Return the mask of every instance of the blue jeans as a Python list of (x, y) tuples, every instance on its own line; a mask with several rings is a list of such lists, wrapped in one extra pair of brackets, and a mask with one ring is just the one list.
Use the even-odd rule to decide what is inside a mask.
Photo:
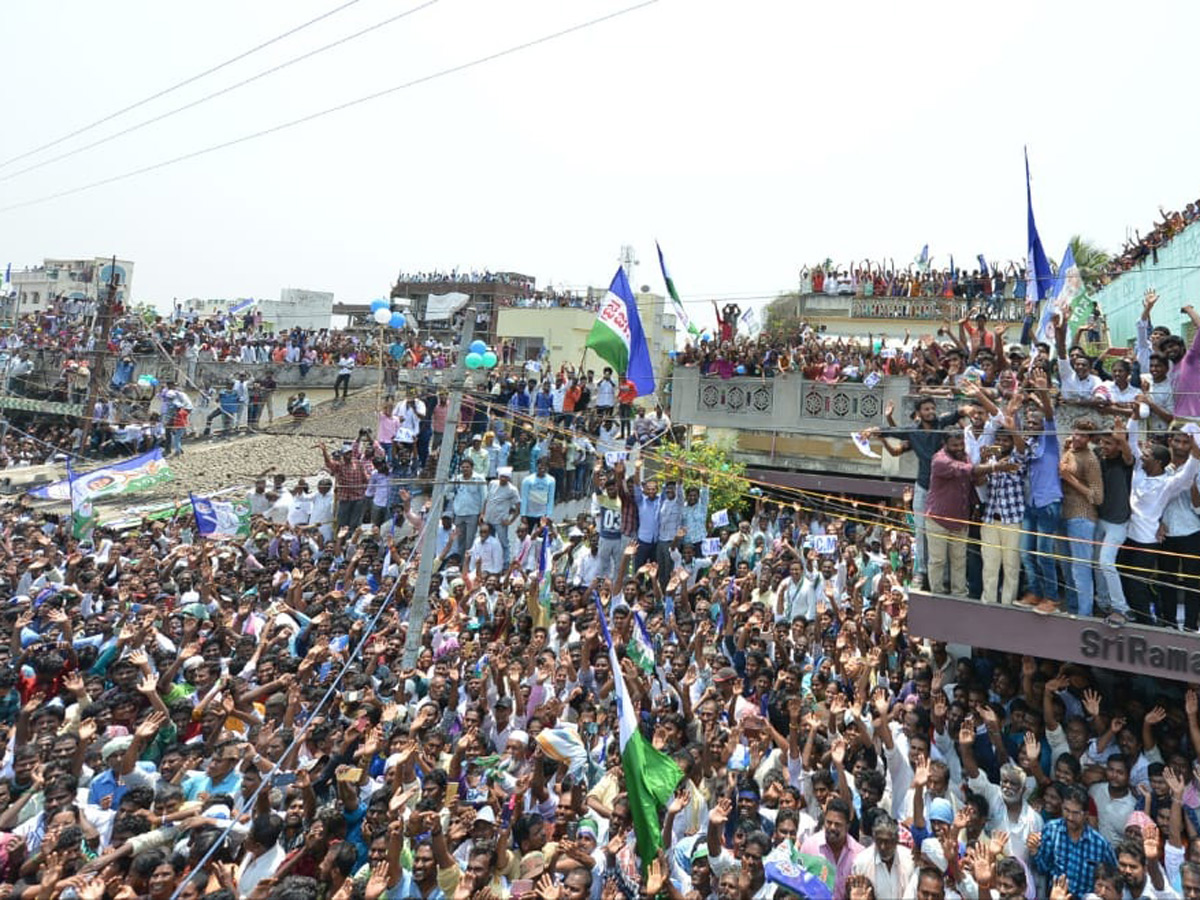
[(1055, 601), (1059, 600), (1058, 577), (1054, 555), (1058, 552), (1061, 517), (1061, 501), (1056, 501), (1041, 507), (1029, 506), (1026, 511), (1021, 546), (1022, 566), (1026, 581), (1026, 590), (1037, 596)]
[(1066, 536), (1075, 540), (1064, 541), (1068, 555), (1071, 559), (1070, 566), (1073, 583), (1068, 585), (1069, 605), (1075, 606), (1071, 611), (1081, 616), (1088, 617), (1093, 614), (1094, 592), (1094, 579), (1092, 559), (1094, 554), (1093, 542), (1097, 524), (1088, 518), (1073, 518), (1065, 521), (1064, 526)]
[(1126, 539), (1127, 523), (1117, 524), (1099, 520), (1096, 524), (1095, 540), (1101, 544), (1093, 548), (1097, 555), (1097, 571), (1099, 575), (1096, 581), (1097, 592), (1101, 602), (1108, 605), (1112, 610), (1125, 614), (1128, 609), (1116, 564), (1119, 549)]
[[(925, 512), (928, 489), (915, 484), (912, 505), (914, 517), (913, 570), (914, 575), (926, 574), (928, 556), (926, 544), (926, 523)], [(934, 588), (930, 586), (932, 590), (940, 591), (941, 587)]]

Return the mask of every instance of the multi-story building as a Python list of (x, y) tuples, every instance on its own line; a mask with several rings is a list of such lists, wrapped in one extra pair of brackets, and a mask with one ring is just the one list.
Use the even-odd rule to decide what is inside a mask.
[[(571, 304), (502, 308), (499, 313), (496, 329), (497, 338), (515, 342), (517, 361), (538, 357), (544, 352), (548, 354), (551, 367), (556, 369), (561, 362), (577, 365), (583, 360), (586, 367), (593, 368), (604, 365), (598, 358), (584, 354), (587, 338), (596, 320), (597, 311), (606, 289), (589, 288), (576, 306)], [(675, 349), (676, 326), (675, 317), (664, 297), (644, 290), (635, 295), (655, 374), (660, 386), (664, 383), (670, 360), (670, 352)]]
[[(83, 259), (46, 258), (40, 266), (11, 271), (11, 294), (5, 310), (5, 315), (16, 316), (47, 311), (54, 299), (98, 299), (104, 297), (113, 272), (113, 259), (96, 257)], [(130, 304), (134, 262), (119, 259), (116, 263), (116, 273), (118, 281), (117, 300), (126, 305)]]

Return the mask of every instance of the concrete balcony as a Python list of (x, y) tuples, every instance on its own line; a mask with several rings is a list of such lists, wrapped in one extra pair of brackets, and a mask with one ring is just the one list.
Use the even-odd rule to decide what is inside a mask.
[(915, 466), (909, 455), (897, 459), (885, 454), (882, 460), (871, 460), (858, 452), (849, 435), (873, 426), (885, 427), (884, 410), (888, 401), (895, 402), (897, 422), (904, 421), (916, 400), (908, 397), (909, 381), (902, 378), (885, 378), (872, 388), (861, 384), (830, 385), (794, 375), (771, 378), (701, 376), (698, 369), (678, 367), (674, 370), (671, 393), (671, 415), (673, 423), (700, 427), (734, 444), (738, 457), (752, 468), (785, 469), (873, 478), (889, 477), (914, 478)]

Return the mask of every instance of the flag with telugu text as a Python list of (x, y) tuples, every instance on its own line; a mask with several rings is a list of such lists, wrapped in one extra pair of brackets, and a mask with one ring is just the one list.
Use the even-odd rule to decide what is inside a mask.
[(639, 396), (652, 395), (656, 388), (648, 346), (642, 327), (635, 300), (623, 268), (619, 268), (602, 302), (595, 321), (585, 343), (586, 347), (592, 349), (616, 371), (634, 384)]

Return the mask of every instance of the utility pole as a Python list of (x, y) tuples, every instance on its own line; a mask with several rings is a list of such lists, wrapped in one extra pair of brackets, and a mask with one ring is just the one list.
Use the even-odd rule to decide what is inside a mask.
[(402, 659), (402, 669), (414, 668), (421, 648), (423, 625), (430, 613), (429, 592), (437, 543), (437, 535), (450, 473), (450, 465), (461, 416), (461, 406), (466, 374), (465, 360), (473, 340), (476, 311), (474, 307), (467, 307), (464, 311), (463, 329), (457, 363), (452, 374), (446, 422), (440, 446), (429, 515), (425, 527), (416, 582), (408, 615), (408, 626)]
[(119, 281), (117, 258), (112, 256), (110, 278), (107, 289), (107, 296), (98, 304), (97, 315), (100, 332), (92, 351), (88, 395), (84, 412), (83, 431), (80, 450), (85, 453), (93, 428), (93, 410), (102, 390), (104, 373), (103, 361), (108, 345), (112, 323), (112, 309), (116, 298)]

